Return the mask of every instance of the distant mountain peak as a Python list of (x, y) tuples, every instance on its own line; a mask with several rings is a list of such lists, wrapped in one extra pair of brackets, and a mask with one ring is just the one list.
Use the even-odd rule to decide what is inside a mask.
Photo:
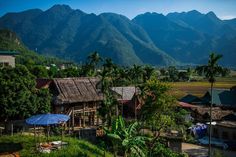
[(55, 5), (48, 9), (48, 10), (55, 11), (60, 11), (64, 10), (65, 11), (69, 11), (73, 10), (69, 5), (61, 4), (57, 4)]
[(196, 64), (203, 63), (203, 58), (207, 58), (209, 51), (214, 51), (222, 53), (225, 59), (224, 64), (235, 66), (236, 50), (235, 44), (236, 38), (236, 24), (235, 20), (222, 21), (218, 18), (213, 11), (206, 14), (201, 13), (196, 10), (185, 12), (180, 12), (170, 13), (166, 16), (155, 12), (148, 12), (138, 15), (132, 20), (122, 15), (114, 13), (104, 13), (97, 15), (90, 13), (86, 13), (77, 9), (73, 9), (67, 5), (55, 5), (46, 11), (36, 10), (30, 10), (1, 17), (0, 20), (0, 28), (7, 28), (16, 32), (20, 38), (31, 50), (37, 47), (38, 53), (55, 56), (76, 61), (80, 63), (86, 60), (86, 56), (91, 52), (98, 51), (102, 57), (108, 57), (113, 59), (115, 63), (127, 66), (134, 64), (167, 65), (178, 63), (174, 60), (184, 63), (192, 63)]
[(194, 10), (190, 10), (192, 11), (187, 12), (188, 14), (197, 15), (201, 15), (203, 13), (198, 12), (200, 11)]
[(217, 18), (218, 20), (218, 18), (214, 12), (212, 11), (209, 12), (205, 15), (212, 18)]

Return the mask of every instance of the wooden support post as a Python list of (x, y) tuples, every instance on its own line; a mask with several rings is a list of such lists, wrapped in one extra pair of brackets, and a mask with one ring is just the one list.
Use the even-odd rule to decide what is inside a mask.
[(82, 118), (83, 117), (79, 116), (79, 127), (81, 127), (81, 122)]
[(98, 127), (99, 123), (99, 119), (97, 111), (98, 107), (97, 108), (97, 103), (95, 103), (95, 108), (96, 108), (94, 117), (94, 119), (96, 115), (96, 124)]
[(13, 136), (14, 129), (13, 122), (11, 124), (11, 136)]
[(136, 98), (137, 100), (136, 93), (136, 85), (135, 88), (135, 95), (134, 93), (135, 99), (134, 97), (135, 103), (134, 108), (135, 120), (137, 120), (137, 116), (136, 107)]
[(85, 103), (83, 103), (83, 127), (85, 127)]
[(92, 116), (90, 111), (89, 115), (90, 113), (89, 118), (89, 125), (92, 126)]
[(36, 149), (37, 147), (36, 134), (36, 127), (35, 129), (36, 126), (34, 124), (34, 138)]
[(72, 129), (74, 132), (74, 124), (75, 126), (74, 121), (74, 107), (72, 107)]
[(92, 124), (94, 127), (95, 123), (95, 112), (93, 112), (92, 120)]

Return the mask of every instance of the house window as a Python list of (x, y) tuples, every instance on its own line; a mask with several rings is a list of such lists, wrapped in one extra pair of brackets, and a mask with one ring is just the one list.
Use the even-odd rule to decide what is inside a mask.
[(222, 138), (224, 139), (228, 139), (228, 133), (224, 131), (222, 133)]
[(10, 63), (6, 62), (5, 61), (4, 66), (9, 66), (9, 64)]
[(219, 137), (218, 133), (218, 129), (216, 128), (214, 128), (213, 131), (213, 136), (217, 138)]
[(1, 62), (0, 65), (0, 67), (5, 67), (9, 66), (9, 63), (7, 62)]

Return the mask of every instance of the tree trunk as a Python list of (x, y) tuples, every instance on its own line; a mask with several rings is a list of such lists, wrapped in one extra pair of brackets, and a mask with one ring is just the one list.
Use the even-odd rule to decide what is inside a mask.
[(207, 156), (211, 157), (212, 151), (211, 147), (211, 143), (212, 129), (212, 113), (213, 99), (213, 93), (212, 95), (213, 91), (213, 83), (211, 83), (211, 96), (210, 111), (210, 119), (209, 134), (209, 150), (208, 151), (209, 155)]

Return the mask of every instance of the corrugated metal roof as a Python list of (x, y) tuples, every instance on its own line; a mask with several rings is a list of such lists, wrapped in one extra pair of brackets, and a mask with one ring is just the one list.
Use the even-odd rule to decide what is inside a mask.
[[(215, 104), (217, 106), (226, 106), (236, 108), (236, 91), (227, 89), (213, 89), (212, 96), (213, 94), (213, 104)], [(211, 94), (210, 90), (204, 95), (203, 100), (204, 101), (210, 103), (211, 98)]]
[(200, 104), (201, 100), (201, 99), (196, 96), (189, 94), (185, 96), (179, 100), (179, 101), (187, 103), (199, 102)]
[(17, 51), (8, 51), (0, 50), (0, 55), (16, 55), (20, 53)]
[(133, 97), (136, 91), (137, 93), (138, 91), (137, 87), (135, 91), (135, 87), (131, 86), (129, 87), (112, 87), (111, 90), (115, 92), (121, 96), (121, 97), (118, 98), (118, 100), (126, 100), (124, 101), (128, 100), (132, 100)]

